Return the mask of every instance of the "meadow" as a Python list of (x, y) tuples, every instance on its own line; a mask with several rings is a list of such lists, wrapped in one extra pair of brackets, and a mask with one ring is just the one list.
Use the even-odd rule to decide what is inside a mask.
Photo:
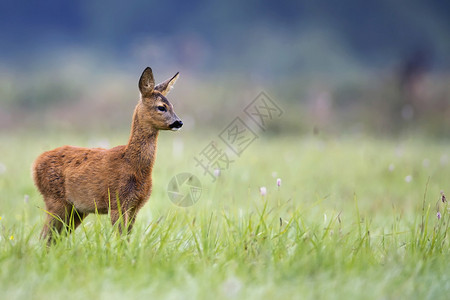
[[(450, 290), (450, 272), (448, 227), (450, 219), (447, 202), (443, 201), (441, 191), (450, 195), (450, 145), (448, 141), (438, 141), (412, 135), (399, 138), (331, 137), (308, 135), (262, 135), (213, 182), (195, 164), (194, 158), (217, 134), (195, 134), (191, 132), (161, 133), (153, 176), (153, 192), (149, 201), (141, 211), (130, 238), (119, 236), (105, 215), (90, 215), (73, 235), (59, 237), (50, 249), (38, 238), (45, 216), (43, 201), (33, 184), (30, 173), (31, 163), (40, 152), (62, 145), (95, 146), (101, 144), (117, 145), (127, 142), (128, 132), (53, 132), (46, 134), (30, 131), (0, 133), (0, 299), (149, 299), (153, 298), (178, 299), (292, 299), (446, 299)], [(173, 205), (167, 194), (167, 186), (171, 178), (181, 172), (193, 172), (202, 182), (202, 194), (198, 202), (188, 208)], [(266, 187), (267, 193), (262, 196), (260, 187)]]

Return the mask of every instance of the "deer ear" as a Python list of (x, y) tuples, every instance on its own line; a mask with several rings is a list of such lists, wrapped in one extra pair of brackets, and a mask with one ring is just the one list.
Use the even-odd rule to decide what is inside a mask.
[(177, 72), (173, 77), (159, 84), (155, 87), (155, 90), (159, 91), (162, 95), (166, 96), (170, 91), (173, 87), (179, 76), (179, 72)]
[(150, 95), (153, 91), (155, 87), (154, 77), (153, 76), (152, 69), (148, 66), (143, 72), (140, 78), (138, 86), (141, 93), (141, 95), (145, 96)]

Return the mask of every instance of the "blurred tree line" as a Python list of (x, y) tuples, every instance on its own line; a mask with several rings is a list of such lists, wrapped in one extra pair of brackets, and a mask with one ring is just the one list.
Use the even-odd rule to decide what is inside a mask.
[[(351, 123), (351, 128), (370, 127), (388, 131), (397, 124), (414, 123), (423, 117), (428, 127), (431, 119), (448, 119), (450, 56), (450, 2), (435, 0), (390, 1), (386, 0), (367, 2), (354, 0), (328, 1), (301, 0), (289, 1), (248, 0), (212, 1), (149, 1), (141, 0), (131, 1), (107, 0), (87, 1), (30, 0), (28, 1), (0, 1), (0, 104), (4, 107), (0, 114), (0, 125), (7, 123), (12, 107), (29, 108), (46, 107), (50, 104), (86, 97), (92, 100), (107, 97), (99, 91), (96, 97), (83, 95), (82, 89), (92, 90), (100, 88), (94, 82), (106, 74), (120, 82), (120, 73), (135, 75), (146, 64), (160, 70), (181, 70), (188, 74), (196, 74), (191, 83), (203, 87), (218, 106), (223, 99), (243, 97), (248, 100), (261, 89), (271, 90), (282, 101), (298, 110), (306, 111), (305, 119), (311, 118), (318, 128), (326, 128), (338, 121), (343, 124)], [(236, 92), (219, 89), (218, 86), (232, 86)], [(300, 123), (293, 117), (288, 126)], [(207, 101), (206, 96), (195, 101)], [(104, 82), (105, 91), (111, 86)], [(118, 92), (113, 97), (126, 95)]]
[[(67, 46), (85, 46), (95, 48), (117, 57), (130, 54), (136, 44), (145, 43), (149, 38), (156, 44), (174, 36), (176, 40), (197, 39), (191, 43), (200, 43), (199, 48), (205, 47), (210, 59), (201, 63), (202, 68), (223, 67), (234, 61), (233, 66), (251, 66), (252, 58), (261, 59), (258, 64), (263, 63), (265, 58), (282, 64), (278, 70), (289, 72), (301, 72), (304, 64), (301, 50), (294, 49), (301, 39), (314, 39), (315, 35), (330, 42), (324, 41), (324, 45), (344, 48), (334, 50), (346, 52), (357, 60), (370, 65), (388, 63), (402, 55), (408, 55), (419, 48), (432, 54), (438, 68), (449, 67), (450, 2), (437, 0), (422, 1), (418, 0), (396, 1), (383, 0), (368, 2), (354, 0), (328, 1), (301, 0), (295, 1), (271, 1), (267, 0), (229, 1), (180, 0), (160, 1), (137, 0), (133, 1), (105, 0), (89, 1), (30, 0), (26, 1), (1, 1), (0, 6), (0, 34), (2, 58), (25, 58), (36, 51), (47, 51), (50, 47)], [(191, 57), (181, 57), (188, 54), (182, 52), (175, 58), (185, 63)], [(269, 47), (267, 40), (283, 43), (278, 46)], [(321, 53), (332, 52), (334, 49), (323, 49)], [(284, 64), (282, 58), (285, 54), (288, 58)], [(175, 43), (172, 47), (181, 46)]]

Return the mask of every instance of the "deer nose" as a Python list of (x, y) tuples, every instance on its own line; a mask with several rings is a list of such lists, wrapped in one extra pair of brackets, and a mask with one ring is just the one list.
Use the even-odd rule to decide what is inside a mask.
[(176, 130), (182, 127), (183, 123), (181, 120), (178, 120), (174, 122), (169, 126), (172, 130)]

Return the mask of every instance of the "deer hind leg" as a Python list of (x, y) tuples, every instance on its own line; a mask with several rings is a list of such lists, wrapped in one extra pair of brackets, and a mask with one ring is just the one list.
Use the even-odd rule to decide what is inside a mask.
[(47, 214), (45, 223), (41, 232), (41, 239), (45, 239), (49, 245), (53, 240), (53, 235), (56, 233), (60, 233), (63, 228), (63, 223), (66, 218), (66, 205), (57, 200), (46, 198), (44, 200), (46, 204), (46, 212)]
[(78, 213), (72, 205), (67, 204), (60, 201), (46, 198), (45, 201), (47, 210), (47, 214), (45, 223), (43, 228), (41, 232), (41, 239), (47, 240), (48, 245), (52, 243), (55, 233), (60, 234), (65, 228), (68, 233), (76, 229), (77, 226), (81, 224), (82, 220), (88, 215)]

